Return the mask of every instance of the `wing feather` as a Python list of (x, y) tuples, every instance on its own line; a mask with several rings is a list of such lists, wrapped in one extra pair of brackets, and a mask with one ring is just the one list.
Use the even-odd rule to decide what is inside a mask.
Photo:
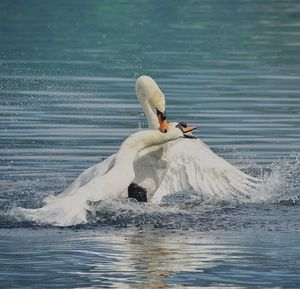
[(214, 197), (225, 198), (229, 196), (243, 196), (247, 199), (250, 194), (257, 186), (260, 182), (260, 180), (248, 175), (214, 153), (205, 143), (198, 139), (194, 140), (186, 139), (181, 139), (165, 145), (169, 147), (165, 150), (167, 155), (166, 157), (169, 161), (165, 176), (159, 186), (150, 202), (158, 203), (166, 195), (175, 192), (187, 190), (191, 189), (196, 192), (207, 198)]
[(109, 171), (113, 166), (115, 162), (116, 154), (117, 153), (115, 153), (103, 161), (93, 166), (88, 168), (81, 173), (61, 194), (62, 197), (66, 196), (71, 195), (75, 192), (80, 188), (86, 185), (94, 179), (103, 175)]

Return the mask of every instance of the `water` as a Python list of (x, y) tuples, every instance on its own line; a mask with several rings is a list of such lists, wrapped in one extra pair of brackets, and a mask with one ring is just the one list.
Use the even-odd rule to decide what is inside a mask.
[[(300, 213), (299, 198), (300, 100), (299, 1), (258, 1), (200, 1), (142, 1), (138, 4), (131, 1), (34, 1), (0, 1), (0, 228), (1, 239), (0, 288), (126, 288), (277, 287), (300, 288), (300, 256), (299, 245)], [(9, 213), (15, 206), (40, 207), (44, 197), (61, 192), (79, 173), (115, 152), (123, 139), (138, 127), (146, 127), (146, 122), (134, 93), (135, 78), (142, 73), (154, 77), (167, 97), (167, 112), (169, 120), (177, 120), (200, 124), (198, 135), (218, 154), (253, 175), (268, 175), (265, 188), (255, 203), (249, 204), (219, 201), (198, 204), (179, 195), (175, 196), (173, 205), (160, 207), (148, 205), (113, 203), (94, 207), (89, 224), (67, 229), (55, 229), (17, 219)]]
[[(263, 231), (239, 233), (233, 232), (214, 232), (189, 234), (189, 231), (178, 232), (150, 230), (138, 231), (103, 231), (96, 230), (66, 231), (52, 230), (24, 231), (2, 231), (1, 238), (1, 247), (10, 250), (12, 241), (17, 247), (13, 252), (7, 250), (1, 254), (1, 262), (5, 264), (0, 275), (0, 279), (4, 288), (42, 288), (58, 288), (61, 283), (63, 288), (174, 288), (199, 288), (209, 286), (216, 288), (228, 287), (233, 288), (256, 287), (297, 288), (294, 281), (299, 280), (299, 271), (294, 270), (300, 261), (295, 260), (295, 252), (299, 252), (299, 238), (290, 238), (290, 235), (282, 232), (276, 233)], [(269, 239), (273, 241), (271, 248)], [(287, 241), (290, 246), (285, 246)]]

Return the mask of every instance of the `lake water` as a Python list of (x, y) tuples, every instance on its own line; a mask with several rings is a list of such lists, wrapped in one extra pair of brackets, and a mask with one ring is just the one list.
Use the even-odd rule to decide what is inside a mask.
[[(268, 287), (300, 288), (300, 58), (300, 3), (296, 0), (284, 1), (268, 0), (214, 1), (29, 1), (0, 1), (0, 245), (0, 288), (264, 288)], [(167, 97), (167, 119), (199, 124), (198, 135), (219, 155), (254, 176), (263, 176), (267, 183), (260, 202), (249, 204), (225, 202), (181, 206), (181, 198), (171, 207), (132, 204), (126, 205), (112, 204), (95, 215), (88, 224), (70, 228), (46, 227), (19, 219), (10, 213), (15, 206), (30, 208), (39, 207), (46, 196), (59, 193), (85, 169), (101, 161), (116, 151), (124, 138), (140, 127), (146, 127), (146, 121), (135, 95), (135, 79), (142, 74), (150, 75), (156, 80)]]

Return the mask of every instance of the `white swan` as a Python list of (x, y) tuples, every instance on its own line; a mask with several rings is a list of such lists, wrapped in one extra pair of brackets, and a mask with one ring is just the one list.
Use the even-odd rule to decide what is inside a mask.
[[(147, 200), (153, 203), (159, 203), (163, 197), (169, 194), (182, 191), (191, 190), (203, 195), (207, 198), (211, 197), (224, 198), (232, 196), (239, 196), (248, 197), (251, 191), (256, 187), (259, 180), (244, 173), (217, 155), (204, 143), (200, 139), (190, 142), (184, 139), (179, 139), (170, 143), (145, 149), (138, 154), (134, 162), (135, 177), (133, 183), (144, 189), (147, 193)], [(167, 129), (167, 124), (165, 120), (165, 97), (156, 83), (150, 76), (140, 76), (136, 82), (136, 93), (139, 101), (142, 106), (147, 118), (149, 128), (155, 129), (160, 128), (162, 132)], [(104, 174), (114, 166), (116, 155), (115, 153), (102, 162), (85, 170), (62, 194), (67, 195), (72, 194), (83, 186)], [(124, 191), (123, 196), (127, 197), (127, 191)]]
[(122, 144), (118, 152), (114, 157), (114, 163), (110, 165), (109, 169), (101, 170), (101, 175), (91, 176), (83, 183), (74, 190), (74, 186), (71, 194), (70, 191), (62, 193), (54, 197), (48, 198), (44, 207), (37, 209), (28, 209), (18, 208), (18, 212), (23, 214), (28, 219), (44, 223), (49, 223), (60, 226), (68, 226), (86, 222), (86, 211), (88, 208), (88, 201), (94, 202), (112, 199), (117, 199), (123, 195), (127, 195), (127, 191), (128, 187), (135, 178), (135, 169), (133, 164), (137, 154), (146, 148), (153, 146), (162, 144), (181, 137), (190, 137), (190, 132), (197, 127), (193, 126), (188, 127), (185, 123), (170, 123), (168, 131), (164, 134), (158, 130), (146, 130), (137, 132), (128, 137)]

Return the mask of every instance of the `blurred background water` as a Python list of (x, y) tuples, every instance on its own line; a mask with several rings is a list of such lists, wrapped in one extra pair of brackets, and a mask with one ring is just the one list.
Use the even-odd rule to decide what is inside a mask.
[[(225, 287), (300, 287), (300, 216), (299, 202), (300, 96), (300, 4), (297, 0), (181, 1), (37, 1), (5, 0), (0, 2), (0, 225), (1, 244), (0, 261), (0, 288), (176, 288)], [(142, 74), (150, 75), (156, 80), (166, 96), (168, 118), (201, 125), (198, 134), (216, 153), (252, 174), (270, 174), (268, 194), (279, 188), (276, 198), (267, 198), (267, 202), (256, 204), (218, 204), (181, 210), (169, 210), (140, 207), (118, 209), (117, 214), (113, 206), (86, 226), (66, 230), (47, 229), (15, 219), (8, 213), (13, 206), (38, 207), (45, 196), (62, 191), (79, 173), (115, 152), (124, 138), (138, 128), (146, 126), (145, 118), (135, 96), (135, 79)]]

